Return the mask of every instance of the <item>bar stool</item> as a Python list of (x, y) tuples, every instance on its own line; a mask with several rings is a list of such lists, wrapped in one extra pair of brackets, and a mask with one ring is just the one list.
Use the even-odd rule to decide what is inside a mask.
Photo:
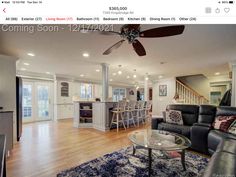
[(126, 118), (127, 124), (127, 128), (129, 128), (130, 121), (132, 121), (133, 125), (136, 126), (134, 118), (134, 116), (133, 112), (135, 108), (136, 102), (134, 101), (130, 101), (126, 104), (128, 105), (125, 107)]
[(126, 127), (124, 121), (123, 113), (125, 112), (125, 107), (126, 101), (119, 101), (115, 107), (111, 112), (113, 113), (112, 118), (111, 124), (110, 127), (111, 128), (113, 124), (116, 124), (117, 126), (117, 133), (119, 130), (119, 123), (122, 123), (124, 128), (126, 129)]
[(135, 111), (136, 113), (136, 118), (138, 123), (138, 127), (140, 123), (140, 119), (143, 124), (144, 124), (144, 117), (145, 119), (144, 112), (144, 108), (145, 102), (143, 101), (138, 101), (136, 105)]
[(146, 103), (145, 110), (145, 121), (146, 119), (149, 123), (151, 119), (151, 111), (150, 113), (152, 106), (152, 102), (151, 101), (147, 101)]

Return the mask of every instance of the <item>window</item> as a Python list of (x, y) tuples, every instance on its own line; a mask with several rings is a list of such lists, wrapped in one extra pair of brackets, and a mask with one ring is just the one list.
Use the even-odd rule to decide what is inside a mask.
[(94, 97), (93, 96), (92, 91), (93, 93), (93, 88), (92, 84), (81, 84), (80, 89), (80, 98), (87, 99)]
[(117, 101), (121, 100), (126, 97), (126, 90), (122, 88), (117, 88), (113, 89), (113, 101)]

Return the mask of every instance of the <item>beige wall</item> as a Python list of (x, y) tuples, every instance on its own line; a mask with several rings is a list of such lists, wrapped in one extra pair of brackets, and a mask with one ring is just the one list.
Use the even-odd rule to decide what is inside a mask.
[(15, 142), (16, 140), (16, 62), (17, 58), (8, 56), (0, 55), (0, 106), (4, 108), (4, 110), (13, 111), (14, 111), (14, 115), (13, 122), (14, 120), (13, 131), (13, 137)]
[(201, 95), (208, 99), (209, 101), (210, 88), (210, 84), (208, 78), (204, 77), (206, 76), (200, 75), (196, 75), (192, 76), (187, 76), (179, 78), (177, 78), (181, 80), (179, 81), (181, 81), (185, 84), (193, 89)]

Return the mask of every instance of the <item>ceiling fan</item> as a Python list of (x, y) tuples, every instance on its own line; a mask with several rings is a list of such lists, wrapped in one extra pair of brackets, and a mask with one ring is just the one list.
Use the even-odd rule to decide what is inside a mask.
[(146, 54), (145, 48), (143, 46), (139, 41), (137, 38), (155, 38), (166, 37), (170, 36), (179, 35), (183, 33), (185, 26), (183, 25), (172, 26), (168, 26), (150, 29), (149, 30), (141, 31), (140, 26), (140, 24), (126, 24), (121, 27), (120, 32), (112, 31), (101, 31), (100, 33), (105, 35), (109, 35), (112, 34), (121, 36), (123, 39), (116, 43), (105, 51), (103, 54), (104, 55), (109, 55), (113, 50), (118, 48), (122, 45), (125, 40), (127, 40), (129, 44), (132, 44), (133, 48), (138, 55), (141, 56), (145, 56)]

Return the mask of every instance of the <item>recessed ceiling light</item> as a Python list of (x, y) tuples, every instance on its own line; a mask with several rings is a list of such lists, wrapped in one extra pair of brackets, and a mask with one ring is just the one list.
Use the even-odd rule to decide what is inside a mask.
[(113, 79), (110, 79), (110, 81), (113, 81)]
[(27, 69), (25, 68), (21, 68), (22, 71), (25, 71)]
[(98, 69), (96, 69), (96, 72), (100, 72), (100, 70)]
[(111, 75), (115, 76), (118, 74), (114, 73)]
[(29, 66), (31, 64), (27, 63), (24, 63), (25, 66)]
[(80, 74), (80, 77), (84, 77), (84, 74)]
[(83, 57), (89, 58), (87, 57), (89, 57), (89, 53), (83, 53)]
[(158, 76), (159, 80), (160, 79), (164, 77), (161, 75)]
[(34, 57), (36, 55), (33, 53), (27, 53), (28, 56), (30, 56)]
[(133, 78), (136, 78), (138, 76), (134, 75), (133, 74)]
[(131, 78), (129, 77), (131, 76), (127, 76), (127, 79)]
[(122, 71), (118, 71), (118, 74), (121, 75), (122, 73)]
[(220, 72), (216, 72), (215, 75), (220, 75)]
[(50, 72), (46, 72), (46, 74), (52, 74)]

